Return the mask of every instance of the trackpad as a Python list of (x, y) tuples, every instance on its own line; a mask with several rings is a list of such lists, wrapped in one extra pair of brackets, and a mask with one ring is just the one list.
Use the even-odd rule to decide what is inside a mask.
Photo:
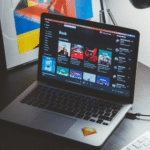
[(66, 133), (69, 129), (77, 120), (75, 119), (70, 118), (55, 114), (47, 112), (43, 112), (35, 118), (36, 119), (32, 121), (30, 125), (33, 129), (34, 128), (42, 130), (49, 132), (58, 134), (62, 134), (62, 135)]

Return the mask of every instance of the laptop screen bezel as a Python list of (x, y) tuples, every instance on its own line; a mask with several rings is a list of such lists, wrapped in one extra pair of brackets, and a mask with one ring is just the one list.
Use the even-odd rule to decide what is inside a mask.
[[(68, 17), (64, 16), (55, 15), (53, 14), (43, 13), (41, 16), (40, 38), (39, 51), (38, 71), (38, 76), (37, 74), (38, 80), (39, 81), (41, 81), (53, 86), (80, 93), (85, 94), (96, 97), (113, 101), (128, 103), (132, 104), (133, 102), (134, 96), (135, 80), (136, 74), (137, 60), (138, 56), (139, 38), (139, 32), (133, 29), (123, 28), (125, 27), (114, 26), (106, 24), (103, 24), (95, 22), (84, 20), (73, 18)], [(41, 45), (44, 45), (42, 44), (44, 41), (44, 37), (43, 39), (44, 34), (43, 34), (45, 29), (44, 24), (44, 19), (47, 18), (55, 20), (67, 22), (75, 24), (98, 28), (106, 30), (108, 30), (125, 33), (128, 34), (132, 34), (136, 36), (135, 40), (134, 53), (132, 68), (131, 84), (130, 91), (130, 96), (128, 97), (121, 96), (106, 92), (104, 92), (86, 87), (80, 86), (73, 84), (55, 80), (56, 79), (53, 79), (42, 77), (42, 69), (41, 71), (42, 59), (43, 49)]]

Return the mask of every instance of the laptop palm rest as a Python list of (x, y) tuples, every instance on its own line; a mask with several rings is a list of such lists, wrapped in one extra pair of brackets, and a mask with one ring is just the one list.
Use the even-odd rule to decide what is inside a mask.
[(53, 133), (58, 134), (64, 135), (69, 129), (77, 120), (75, 119), (70, 118), (55, 114), (47, 112), (43, 112), (37, 116), (31, 123), (31, 127), (42, 130)]

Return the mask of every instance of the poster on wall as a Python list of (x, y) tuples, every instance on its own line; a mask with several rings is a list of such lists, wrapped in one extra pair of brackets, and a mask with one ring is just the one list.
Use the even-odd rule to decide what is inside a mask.
[(5, 57), (6, 62), (6, 66), (8, 70), (17, 66), (38, 60), (39, 43), (40, 27), (40, 17), (43, 12), (50, 13), (83, 19), (89, 20), (93, 17), (92, 4), (92, 0), (57, 0), (0, 0), (0, 17), (2, 33), (4, 45)]

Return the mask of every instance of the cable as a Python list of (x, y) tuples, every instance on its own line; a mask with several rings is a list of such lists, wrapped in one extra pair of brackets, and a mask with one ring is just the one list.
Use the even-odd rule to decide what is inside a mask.
[(137, 113), (127, 113), (125, 117), (129, 119), (134, 119), (132, 120), (136, 119), (140, 119), (138, 118), (137, 117), (141, 116), (150, 117), (150, 115), (148, 115)]

